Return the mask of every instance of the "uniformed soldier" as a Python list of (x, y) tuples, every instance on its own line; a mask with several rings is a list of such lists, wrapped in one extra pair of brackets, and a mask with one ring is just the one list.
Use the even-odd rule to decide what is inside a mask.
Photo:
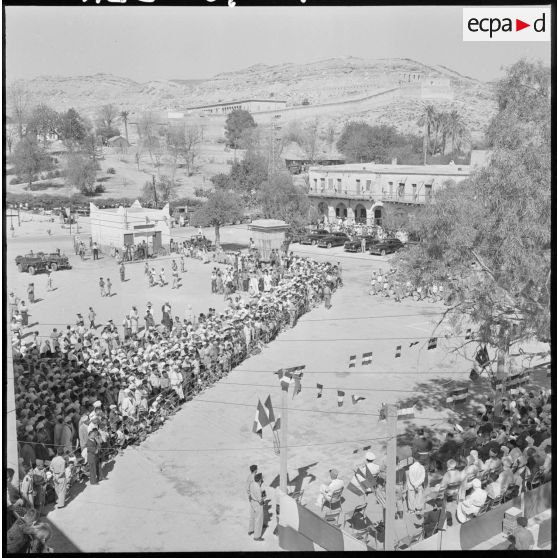
[(250, 515), (248, 533), (249, 535), (254, 534), (254, 541), (263, 541), (262, 535), (263, 525), (263, 520), (264, 500), (261, 486), (263, 482), (263, 478), (261, 473), (256, 473), (253, 480), (249, 486)]

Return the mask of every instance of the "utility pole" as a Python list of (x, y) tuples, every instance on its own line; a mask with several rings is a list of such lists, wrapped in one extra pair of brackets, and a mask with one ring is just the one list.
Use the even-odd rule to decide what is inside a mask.
[(287, 450), (288, 444), (288, 390), (282, 390), (281, 407), (281, 425), (280, 462), (280, 489), (285, 495), (288, 494), (287, 486), (288, 480)]
[(155, 176), (153, 173), (152, 177), (152, 181), (154, 197), (155, 206), (157, 209), (158, 205), (157, 196), (155, 180)]
[(384, 546), (384, 551), (393, 551), (395, 543), (395, 524), (396, 502), (396, 467), (397, 439), (397, 406), (393, 405), (386, 405), (387, 424), (390, 437), (387, 442), (386, 483), (386, 504), (384, 512), (385, 537)]
[(17, 215), (18, 219), (18, 227), (22, 226), (20, 224), (20, 212), (21, 204), (18, 204), (18, 211)]

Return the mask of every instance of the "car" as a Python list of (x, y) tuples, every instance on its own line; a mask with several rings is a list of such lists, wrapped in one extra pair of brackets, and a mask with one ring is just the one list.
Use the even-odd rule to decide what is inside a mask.
[(366, 240), (365, 241), (365, 251), (376, 241), (377, 241), (377, 237), (370, 235), (365, 236), (360, 236), (352, 240), (347, 241), (344, 246), (344, 250), (348, 252), (359, 252), (363, 251), (362, 248), (362, 239)]
[(341, 246), (345, 244), (350, 239), (347, 234), (340, 232), (335, 232), (321, 238), (318, 242), (318, 247), (330, 248), (334, 246)]
[(325, 230), (317, 230), (303, 236), (300, 241), (300, 244), (309, 245), (309, 244), (313, 245), (317, 244), (320, 239), (328, 235), (330, 235), (329, 231)]
[(393, 253), (399, 250), (405, 246), (399, 239), (395, 238), (390, 238), (384, 240), (378, 241), (372, 244), (368, 251), (372, 255), (378, 255), (385, 256), (386, 254)]
[(31, 276), (38, 272), (42, 272), (50, 270), (55, 271), (59, 269), (71, 269), (68, 257), (64, 254), (54, 253), (46, 254), (42, 252), (34, 253), (32, 252), (23, 256), (17, 256), (15, 260), (17, 267), (20, 272), (28, 272)]

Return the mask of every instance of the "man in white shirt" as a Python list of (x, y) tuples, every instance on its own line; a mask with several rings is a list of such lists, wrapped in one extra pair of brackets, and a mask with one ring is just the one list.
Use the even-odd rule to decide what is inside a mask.
[(338, 478), (338, 471), (335, 469), (330, 469), (329, 474), (330, 472), (331, 481), (329, 485), (322, 484), (320, 487), (320, 494), (315, 504), (321, 508), (325, 500), (326, 501), (331, 501), (331, 497), (334, 492), (340, 489), (344, 488), (344, 482)]
[(416, 516), (422, 515), (424, 506), (424, 500), (423, 487), (426, 476), (426, 471), (423, 465), (420, 462), (416, 461), (408, 468), (406, 475), (407, 502), (409, 511), (418, 515)]
[(472, 517), (476, 516), (481, 508), (484, 504), (487, 498), (487, 493), (481, 487), (481, 481), (478, 479), (473, 479), (472, 484), (473, 489), (472, 493), (459, 503), (456, 512), (456, 517), (459, 522), (463, 523)]

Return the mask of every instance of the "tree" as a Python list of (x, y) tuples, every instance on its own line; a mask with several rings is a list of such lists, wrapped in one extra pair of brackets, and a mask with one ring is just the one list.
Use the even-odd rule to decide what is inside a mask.
[(144, 204), (156, 207), (167, 203), (176, 199), (176, 184), (167, 175), (161, 175), (157, 181), (146, 181), (142, 189), (141, 199)]
[(106, 104), (101, 107), (98, 112), (98, 122), (102, 127), (107, 128), (112, 128), (114, 123), (118, 117), (118, 110), (114, 105), (110, 104)]
[(87, 196), (93, 196), (96, 191), (95, 182), (97, 170), (95, 162), (88, 157), (78, 153), (70, 153), (67, 158), (66, 183), (70, 186), (76, 187), (81, 193)]
[(227, 142), (227, 146), (236, 149), (240, 148), (240, 141), (244, 130), (251, 128), (255, 128), (256, 124), (251, 114), (245, 110), (240, 109), (230, 112), (225, 123), (225, 135)]
[(217, 189), (210, 193), (208, 199), (198, 210), (193, 213), (191, 221), (194, 226), (213, 226), (215, 230), (215, 241), (216, 247), (220, 247), (220, 227), (240, 219), (243, 215), (243, 208), (242, 201), (238, 195), (233, 191), (221, 189)]
[(300, 228), (306, 225), (311, 221), (310, 210), (311, 206), (307, 195), (304, 190), (293, 183), (292, 176), (286, 171), (270, 176), (269, 180), (264, 181), (258, 194), (258, 198), (264, 218), (276, 219), (280, 219), (288, 223), (295, 228)]
[(32, 132), (38, 136), (42, 136), (44, 148), (47, 146), (48, 135), (57, 133), (60, 123), (60, 114), (46, 104), (38, 104), (32, 111), (28, 121), (26, 129), (27, 133)]
[(15, 82), (15, 83), (8, 87), (7, 92), (9, 107), (11, 115), (15, 122), (17, 127), (19, 139), (23, 138), (25, 131), (25, 125), (28, 117), (29, 101), (29, 93), (23, 82)]
[(417, 123), (420, 126), (424, 127), (423, 137), (424, 141), (424, 164), (426, 164), (426, 160), (427, 154), (429, 150), (431, 142), (431, 134), (435, 119), (436, 113), (435, 107), (431, 104), (429, 104), (424, 107), (424, 110)]
[(463, 319), (471, 321), (479, 328), (474, 340), (495, 346), (498, 352), (499, 373), (503, 373), (504, 363), (511, 345), (533, 339), (542, 342), (550, 341), (551, 213), (551, 148), (549, 119), (550, 109), (550, 70), (540, 65), (521, 61), (510, 68), (505, 78), (497, 84), (500, 111), (491, 121), (488, 131), (491, 153), (489, 164), (480, 169), (468, 180), (447, 188), (436, 195), (434, 204), (427, 206), (415, 218), (422, 242), (396, 255), (396, 264), (402, 277), (415, 282), (433, 280), (445, 284), (453, 299), (445, 318), (459, 331)]
[(25, 178), (30, 188), (31, 187), (34, 175), (50, 167), (49, 157), (38, 144), (35, 137), (29, 136), (24, 136), (22, 140), (17, 143), (14, 149), (11, 159), (16, 175)]
[(257, 155), (248, 155), (242, 161), (234, 163), (231, 168), (229, 178), (229, 187), (240, 195), (246, 204), (252, 206), (256, 200), (256, 195), (263, 182), (268, 179), (268, 161), (264, 157)]
[(66, 112), (62, 114), (60, 121), (60, 127), (59, 134), (62, 140), (70, 152), (74, 151), (76, 147), (84, 141), (87, 135), (87, 126), (84, 120), (75, 109), (71, 108)]
[(159, 175), (160, 158), (162, 154), (161, 146), (161, 142), (158, 136), (157, 124), (155, 117), (151, 112), (148, 112), (143, 115), (138, 123), (138, 132), (142, 149), (144, 148), (148, 151), (152, 164), (157, 170), (157, 174)]
[(125, 134), (126, 140), (129, 144), (128, 131), (128, 123), (129, 111), (123, 110), (120, 113), (119, 117), (122, 121), (124, 125), (125, 129)]

